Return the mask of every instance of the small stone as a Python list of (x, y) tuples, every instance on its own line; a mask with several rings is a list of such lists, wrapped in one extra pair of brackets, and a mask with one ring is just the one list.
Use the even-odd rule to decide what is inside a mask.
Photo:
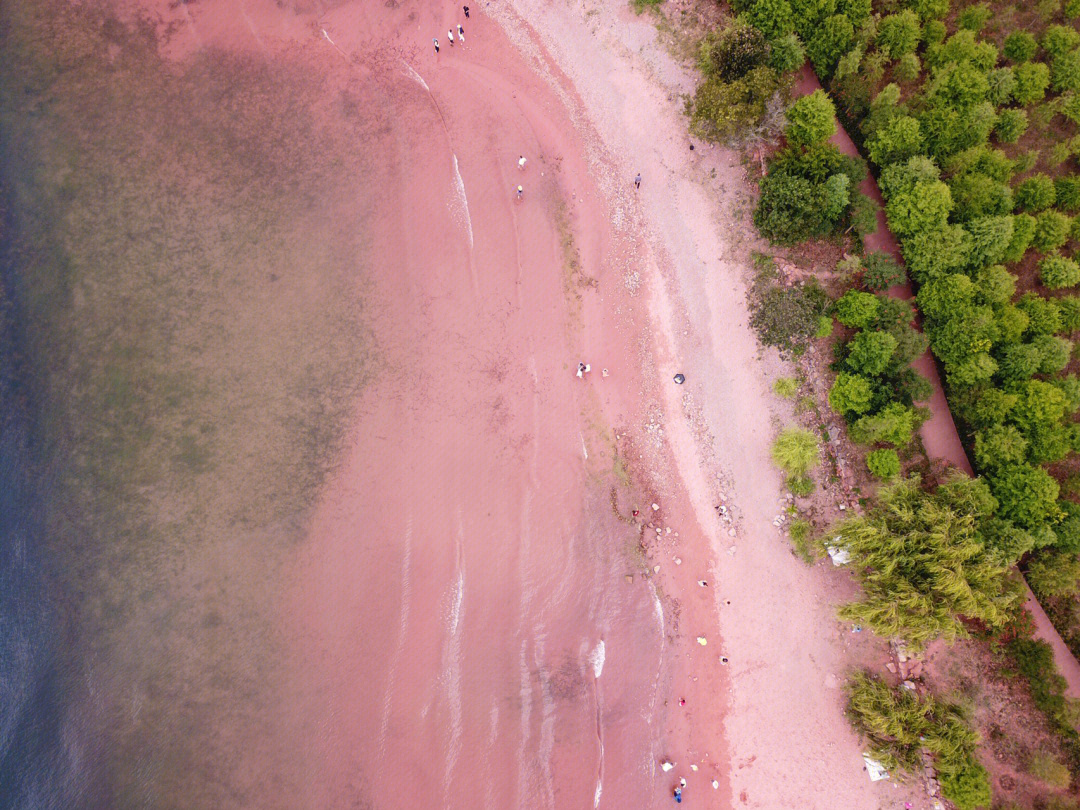
[(730, 528), (728, 532), (728, 536), (735, 537), (737, 533), (735, 528)]
[(719, 788), (719, 784), (717, 780), (713, 779), (711, 783), (713, 789), (716, 790)]
[(698, 636), (697, 639), (697, 643), (702, 646), (706, 646), (707, 644), (707, 639), (703, 636)]
[(897, 668), (895, 664), (891, 662), (886, 663), (886, 668), (890, 673), (895, 674), (897, 673)]
[(671, 529), (670, 527), (666, 527), (664, 533), (670, 535), (671, 533)]
[(671, 770), (675, 767), (675, 764), (668, 760), (664, 760), (660, 763), (663, 771), (667, 772)]
[(675, 556), (674, 561), (676, 565), (681, 565), (682, 561), (680, 557), (676, 557)]
[(720, 660), (720, 663), (725, 665), (729, 663), (729, 659), (725, 656), (721, 656), (719, 660)]
[(653, 566), (654, 573), (658, 573), (660, 569), (660, 564), (659, 566), (658, 564)]
[(633, 581), (633, 576), (632, 574), (628, 574), (624, 576), (627, 583), (632, 583)]
[(692, 771), (697, 772), (699, 767), (695, 764), (691, 764), (690, 767)]
[(653, 511), (658, 511), (660, 507), (657, 503), (652, 503), (651, 507)]
[(734, 546), (729, 547), (728, 552), (727, 552), (729, 556), (733, 556), (736, 552), (736, 546), (732, 545)]
[(678, 532), (674, 532), (674, 536), (677, 538), (679, 537), (679, 533)]
[(847, 508), (845, 504), (839, 504), (838, 507), (839, 511), (846, 511), (846, 507)]

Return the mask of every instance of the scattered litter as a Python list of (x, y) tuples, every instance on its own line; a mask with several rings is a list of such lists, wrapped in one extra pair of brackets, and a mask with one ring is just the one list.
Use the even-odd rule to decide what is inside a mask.
[(660, 569), (660, 564), (659, 566), (658, 564), (653, 566), (654, 573), (658, 573)]
[(668, 772), (674, 768), (675, 764), (668, 760), (663, 760), (661, 763), (661, 767), (664, 772)]
[(719, 788), (719, 784), (718, 781), (714, 779), (711, 783), (713, 789), (715, 790)]
[(628, 574), (624, 576), (627, 583), (632, 583), (633, 581), (633, 576), (632, 574)]
[(861, 633), (863, 628), (859, 625), (853, 625), (852, 628), (851, 632), (854, 634)]
[(869, 753), (864, 753), (863, 757), (866, 769), (868, 773), (870, 780), (875, 782), (888, 778), (888, 773), (883, 764), (872, 757)]
[(845, 548), (829, 545), (827, 549), (828, 554), (834, 566), (841, 566), (850, 563), (851, 557), (850, 552)]
[(681, 373), (677, 373), (673, 378), (675, 383), (680, 385), (685, 382), (685, 376)]
[(661, 534), (661, 528), (657, 527), (655, 530), (655, 531), (658, 535)]
[(656, 503), (653, 503), (651, 506), (652, 510), (655, 511), (659, 510), (660, 506)]
[(708, 584), (706, 580), (698, 580), (698, 582), (699, 586), (703, 587), (707, 587)]
[(670, 527), (666, 527), (665, 530), (665, 534), (671, 534), (671, 529)]
[(684, 777), (680, 777), (679, 784), (680, 782), (680, 787), (686, 788), (686, 781)]
[(721, 664), (725, 665), (729, 663), (729, 659), (725, 656), (721, 656), (719, 660), (720, 660)]
[(602, 371), (602, 376), (606, 378), (607, 377), (609, 376), (609, 371), (607, 368), (603, 368)]
[(695, 764), (691, 764), (690, 767), (692, 771), (697, 772), (699, 767)]
[(728, 552), (727, 552), (729, 556), (733, 556), (736, 552), (736, 546), (732, 545), (733, 546), (729, 547)]
[(706, 646), (707, 644), (707, 639), (703, 636), (698, 636), (697, 639), (697, 643), (702, 646)]
[(676, 557), (675, 556), (674, 561), (676, 565), (681, 565), (682, 561), (680, 557)]
[(846, 511), (846, 507), (847, 508), (845, 504), (839, 504), (838, 507), (839, 511)]

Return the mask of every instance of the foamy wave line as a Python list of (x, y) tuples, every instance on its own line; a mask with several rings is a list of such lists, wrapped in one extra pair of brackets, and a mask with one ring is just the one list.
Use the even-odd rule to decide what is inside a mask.
[(601, 639), (589, 656), (589, 661), (592, 667), (595, 679), (601, 676), (606, 657), (606, 649), (605, 642)]
[(459, 170), (458, 160), (456, 154), (452, 154), (455, 178), (455, 188), (461, 204), (468, 233), (468, 237), (470, 250), (474, 248), (474, 238), (470, 212), (462, 176)]
[(403, 63), (411, 78), (418, 82), (425, 90), (430, 93), (430, 89), (426, 82), (411, 65), (403, 61)]

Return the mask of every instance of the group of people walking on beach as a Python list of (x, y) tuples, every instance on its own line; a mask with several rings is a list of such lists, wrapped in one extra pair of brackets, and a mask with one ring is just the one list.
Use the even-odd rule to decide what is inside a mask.
[[(460, 23), (456, 26), (458, 39), (463, 45), (465, 41), (465, 33), (462, 25)], [(455, 35), (453, 29), (448, 29), (447, 35), (449, 43), (452, 47), (455, 43)], [(438, 38), (433, 38), (434, 51), (437, 55), (440, 51), (440, 44)], [(465, 18), (468, 19), (470, 15), (469, 6), (465, 5), (463, 11)]]

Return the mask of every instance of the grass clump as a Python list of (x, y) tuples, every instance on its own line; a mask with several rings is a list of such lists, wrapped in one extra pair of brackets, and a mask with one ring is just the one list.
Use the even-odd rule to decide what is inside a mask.
[(663, 0), (630, 0), (630, 4), (635, 13), (639, 15), (649, 9), (657, 9), (663, 2)]
[(1028, 764), (1028, 770), (1031, 775), (1051, 786), (1063, 789), (1068, 788), (1071, 781), (1071, 777), (1068, 767), (1051, 754), (1047, 752), (1040, 751), (1033, 754)]
[(794, 399), (797, 395), (801, 384), (797, 378), (780, 378), (773, 382), (773, 392), (785, 399)]
[(821, 551), (820, 544), (814, 541), (812, 524), (804, 518), (798, 518), (789, 523), (789, 535), (796, 554), (807, 564), (811, 564), (821, 557)]
[(819, 440), (812, 431), (793, 426), (789, 426), (782, 431), (771, 447), (773, 462), (787, 474), (787, 484), (792, 493), (803, 497), (813, 491), (813, 483), (808, 473), (820, 462)]

